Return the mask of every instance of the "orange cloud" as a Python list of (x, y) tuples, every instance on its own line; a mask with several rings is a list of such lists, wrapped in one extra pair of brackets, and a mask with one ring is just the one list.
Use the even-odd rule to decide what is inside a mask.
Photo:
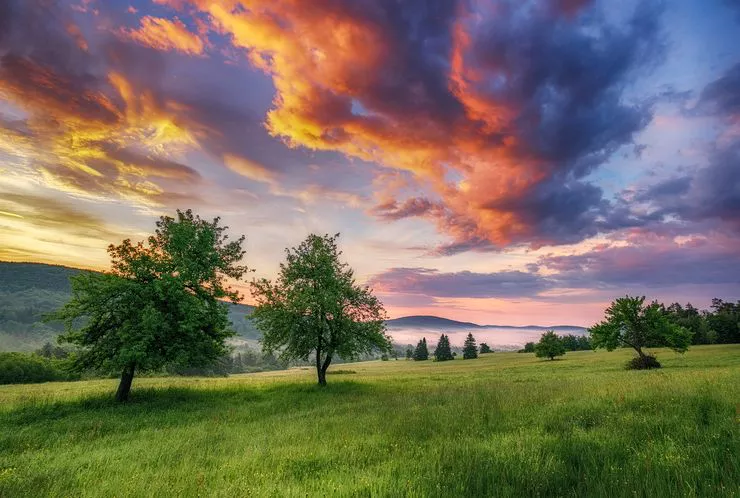
[(274, 172), (273, 172), (260, 164), (249, 159), (231, 154), (226, 154), (223, 158), (224, 163), (231, 171), (255, 181), (270, 184), (276, 184), (276, 178)]
[(203, 55), (206, 43), (196, 34), (189, 31), (183, 22), (176, 18), (172, 20), (146, 16), (141, 19), (141, 26), (137, 29), (121, 29), (119, 33), (122, 37), (127, 38), (145, 46), (164, 51), (178, 51), (191, 55)]

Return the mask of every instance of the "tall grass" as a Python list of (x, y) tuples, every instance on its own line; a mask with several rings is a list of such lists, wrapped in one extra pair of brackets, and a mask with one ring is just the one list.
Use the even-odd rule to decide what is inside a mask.
[(344, 375), (330, 375), (328, 388), (315, 387), (314, 371), (301, 369), (218, 379), (136, 379), (130, 404), (117, 405), (111, 401), (115, 380), (0, 387), (0, 496), (645, 496), (740, 496), (740, 433), (736, 410), (740, 397), (740, 346), (701, 346), (681, 356), (662, 349), (657, 352), (665, 368), (657, 371), (625, 371), (622, 366), (631, 353), (574, 352), (555, 362), (542, 361), (529, 354), (495, 353), (473, 360), (440, 363), (396, 361), (341, 365)]

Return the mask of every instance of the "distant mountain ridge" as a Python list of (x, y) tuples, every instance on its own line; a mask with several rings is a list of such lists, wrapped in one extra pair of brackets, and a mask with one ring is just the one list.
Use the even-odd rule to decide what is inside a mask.
[[(60, 323), (44, 323), (43, 315), (58, 308), (70, 299), (71, 293), (70, 277), (84, 271), (91, 271), (40, 263), (13, 263), (0, 261), (0, 351), (31, 351), (40, 347), (47, 341), (54, 342), (58, 334), (63, 331)], [(431, 315), (413, 315), (388, 320), (386, 323), (390, 331), (405, 329), (429, 329), (443, 331), (492, 328), (518, 330), (547, 330), (552, 329), (563, 332), (576, 331), (585, 331), (583, 327), (563, 325), (551, 326), (526, 326), (482, 325), (471, 322), (464, 322)], [(236, 333), (235, 341), (253, 344), (261, 338), (261, 334), (247, 317), (254, 310), (253, 306), (242, 304), (230, 304), (229, 318)]]
[(389, 328), (431, 328), (436, 329), (491, 328), (521, 330), (525, 329), (532, 330), (553, 330), (558, 331), (585, 330), (585, 327), (570, 325), (562, 325), (544, 326), (534, 325), (522, 326), (478, 324), (471, 322), (463, 322), (435, 316), (425, 315), (412, 315), (389, 320), (385, 321)]
[[(81, 272), (90, 271), (61, 266), (38, 263), (0, 262), (0, 351), (31, 351), (40, 347), (46, 342), (54, 342), (63, 329), (61, 323), (47, 323), (43, 321), (44, 315), (60, 307), (71, 298), (71, 285), (68, 278)], [(229, 304), (229, 319), (236, 334), (234, 343), (254, 343), (261, 338), (261, 334), (246, 317), (254, 310), (253, 306), (242, 304)]]

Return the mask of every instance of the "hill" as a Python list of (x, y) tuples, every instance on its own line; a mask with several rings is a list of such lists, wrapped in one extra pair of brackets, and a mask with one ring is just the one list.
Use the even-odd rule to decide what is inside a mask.
[(388, 320), (386, 323), (389, 328), (437, 328), (441, 329), (460, 328), (478, 328), (482, 326), (469, 322), (462, 322), (435, 316), (423, 315), (414, 315)]
[[(18, 263), (0, 262), (0, 351), (32, 351), (39, 348), (46, 342), (54, 342), (63, 329), (60, 323), (43, 323), (44, 315), (58, 308), (70, 299), (71, 293), (70, 277), (86, 270), (36, 263)], [(245, 317), (252, 312), (253, 306), (238, 304), (229, 304), (229, 317), (236, 334), (235, 343), (254, 343), (262, 336)]]
[(492, 325), (490, 324), (482, 325), (471, 322), (463, 322), (435, 316), (423, 315), (412, 315), (389, 320), (386, 322), (389, 328), (414, 328), (437, 329), (469, 329), (482, 328), (521, 330), (553, 330), (563, 332), (581, 332), (586, 329), (580, 326), (568, 325), (541, 326), (535, 325), (520, 326), (500, 325)]

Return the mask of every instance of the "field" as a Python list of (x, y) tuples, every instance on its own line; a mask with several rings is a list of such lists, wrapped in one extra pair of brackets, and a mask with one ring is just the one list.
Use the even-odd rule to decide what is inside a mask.
[(441, 363), (397, 361), (335, 365), (326, 389), (315, 387), (314, 371), (301, 369), (216, 379), (170, 378), (136, 378), (130, 404), (116, 405), (110, 400), (116, 381), (109, 380), (0, 387), (0, 497), (82, 496), (632, 496), (643, 497), (698, 496), (740, 496), (740, 346), (696, 346), (684, 355), (656, 350), (665, 368), (658, 371), (626, 371), (621, 368), (631, 352), (570, 352), (560, 361), (542, 361), (529, 354), (495, 353), (476, 360)]

